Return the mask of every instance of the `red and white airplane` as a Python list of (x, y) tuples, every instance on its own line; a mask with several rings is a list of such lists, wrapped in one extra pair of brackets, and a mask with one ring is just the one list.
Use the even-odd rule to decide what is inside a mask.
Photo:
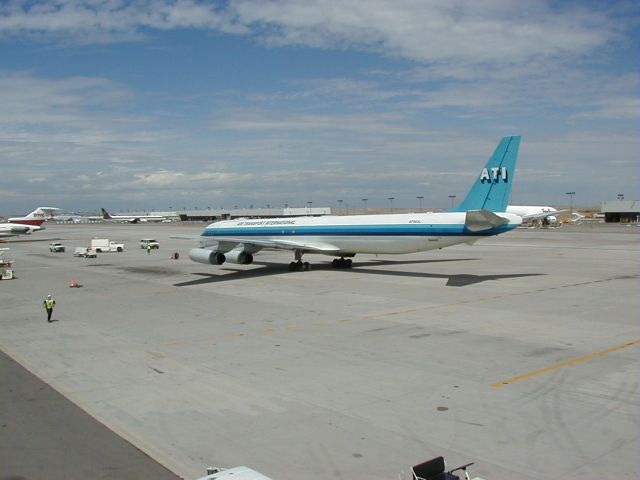
[(29, 214), (23, 217), (17, 217), (9, 218), (7, 223), (0, 223), (0, 238), (4, 238), (21, 235), (28, 235), (35, 231), (43, 230), (42, 223), (48, 219), (53, 218), (55, 212), (61, 210), (54, 207), (39, 207)]

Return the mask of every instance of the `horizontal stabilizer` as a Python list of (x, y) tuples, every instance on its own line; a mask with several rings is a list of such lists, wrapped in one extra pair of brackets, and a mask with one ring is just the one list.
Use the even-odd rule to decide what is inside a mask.
[(509, 223), (508, 219), (499, 216), (494, 213), (487, 210), (474, 210), (466, 212), (465, 225), (466, 229), (472, 232), (487, 230)]

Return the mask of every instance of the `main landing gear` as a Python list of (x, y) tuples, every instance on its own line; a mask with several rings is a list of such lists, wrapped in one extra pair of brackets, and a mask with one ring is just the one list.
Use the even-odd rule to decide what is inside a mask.
[(302, 254), (303, 254), (302, 250), (295, 250), (295, 261), (289, 264), (289, 270), (293, 272), (294, 271), (308, 271), (310, 268), (310, 263), (302, 261)]
[(289, 265), (289, 270), (293, 272), (294, 271), (307, 271), (310, 269), (310, 265), (308, 262), (296, 261), (295, 262), (291, 262)]
[(352, 266), (352, 260), (350, 259), (346, 259), (343, 257), (339, 258), (341, 259), (333, 259), (332, 263), (332, 267), (335, 268), (351, 268)]
[[(293, 272), (296, 271), (307, 271), (310, 269), (310, 265), (307, 261), (303, 262), (302, 260), (303, 250), (295, 250), (295, 261), (289, 264), (289, 270)], [(332, 267), (337, 268), (348, 269), (352, 267), (352, 260), (349, 258), (339, 257), (341, 258), (334, 258), (332, 261)]]

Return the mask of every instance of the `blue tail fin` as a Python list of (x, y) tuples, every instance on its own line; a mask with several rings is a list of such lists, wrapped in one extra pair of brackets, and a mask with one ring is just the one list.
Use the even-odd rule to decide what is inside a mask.
[(494, 212), (505, 212), (507, 207), (514, 175), (520, 140), (521, 136), (510, 136), (502, 139), (464, 200), (455, 208), (450, 211), (463, 212), (473, 210), (488, 210)]

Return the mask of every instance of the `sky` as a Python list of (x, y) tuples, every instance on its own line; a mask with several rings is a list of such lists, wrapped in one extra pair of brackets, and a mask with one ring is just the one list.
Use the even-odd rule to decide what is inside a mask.
[(294, 206), (372, 208), (417, 208), (420, 195), (425, 209), (450, 208), (450, 194), (461, 201), (502, 136), (522, 134), (511, 204), (568, 205), (568, 192), (575, 192), (573, 204), (595, 206), (622, 193), (628, 201), (640, 199), (640, 6), (633, 1), (453, 0), (232, 0), (215, 2), (152, 0), (25, 1), (0, 0), (0, 212), (20, 214), (44, 205), (89, 213), (103, 207), (115, 211)]

